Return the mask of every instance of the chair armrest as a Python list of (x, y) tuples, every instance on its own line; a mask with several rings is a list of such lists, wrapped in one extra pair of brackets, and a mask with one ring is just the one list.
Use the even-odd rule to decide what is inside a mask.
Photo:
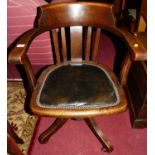
[(113, 28), (112, 32), (119, 36), (123, 42), (127, 47), (126, 51), (122, 51), (122, 54), (124, 53), (124, 57), (123, 54), (122, 57), (116, 55), (115, 61), (114, 68), (113, 68), (116, 75), (117, 75), (122, 86), (125, 86), (127, 81), (129, 70), (130, 72), (130, 68), (133, 61), (145, 61), (147, 58), (147, 51), (145, 46), (141, 41), (139, 38), (140, 37), (135, 36), (129, 32), (127, 30), (125, 27), (118, 27), (114, 29)]
[(134, 61), (142, 61), (147, 60), (147, 51), (143, 44), (142, 43), (137, 36), (135, 36), (126, 30), (127, 29), (121, 28), (117, 28), (118, 31), (121, 32), (122, 36), (125, 41), (126, 45), (128, 46), (130, 54), (131, 54), (131, 59)]
[(9, 52), (8, 58), (8, 62), (12, 64), (23, 64), (23, 58), (24, 58), (27, 51), (33, 39), (39, 34), (38, 29), (34, 29), (36, 28), (32, 29), (31, 29), (24, 33), (18, 38), (14, 41), (12, 45), (8, 48), (8, 54)]

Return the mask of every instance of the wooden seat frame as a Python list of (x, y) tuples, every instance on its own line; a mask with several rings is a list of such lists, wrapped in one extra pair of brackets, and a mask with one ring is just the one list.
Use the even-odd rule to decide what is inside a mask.
[[(38, 7), (37, 12), (37, 16), (35, 21), (34, 28), (26, 32), (18, 38), (18, 39), (12, 46), (10, 49), (8, 59), (9, 63), (16, 64), (21, 64), (26, 72), (30, 90), (31, 90), (32, 94), (30, 105), (31, 112), (35, 115), (56, 117), (56, 119), (52, 125), (44, 132), (40, 135), (39, 140), (42, 143), (46, 143), (51, 136), (60, 128), (65, 124), (68, 119), (73, 118), (83, 118), (91, 130), (96, 136), (99, 140), (107, 152), (110, 152), (114, 149), (110, 143), (97, 125), (93, 117), (101, 115), (109, 115), (119, 113), (125, 111), (127, 107), (127, 102), (125, 94), (123, 89), (120, 85), (125, 86), (128, 74), (132, 61), (141, 60), (146, 59), (146, 52), (144, 48), (137, 38), (128, 32), (123, 28), (116, 27), (116, 20), (115, 15), (113, 12), (113, 5), (104, 4), (99, 3), (81, 2), (77, 2), (75, 3), (66, 3), (52, 4)], [(93, 109), (51, 109), (43, 108), (39, 107), (36, 103), (36, 97), (39, 90), (42, 82), (49, 71), (53, 69), (54, 70), (57, 66), (65, 64), (93, 64), (98, 65), (106, 69), (113, 81), (117, 88), (119, 92), (120, 98), (120, 102), (117, 106), (103, 108)], [(127, 51), (125, 51), (125, 56), (121, 64), (120, 72), (118, 77), (115, 76), (113, 72), (107, 67), (97, 63), (97, 56), (100, 38), (101, 28), (112, 33), (121, 38), (127, 48)], [(48, 31), (49, 31), (53, 39), (53, 42), (55, 54), (55, 64), (45, 69), (37, 81), (27, 54), (28, 49), (31, 43), (35, 37), (42, 33)], [(68, 50), (67, 47), (65, 29), (66, 27), (70, 27), (70, 34), (71, 58), (69, 58), (67, 54)], [(82, 26), (86, 27), (86, 45), (84, 51), (84, 59), (80, 57), (82, 57), (82, 49), (83, 51), (82, 42)], [(93, 27), (95, 28), (95, 36), (93, 49), (91, 54), (91, 50)], [(58, 34), (62, 35), (61, 36), (61, 41), (59, 39)], [(62, 47), (60, 49), (60, 42)], [(117, 83), (119, 79), (120, 84)]]

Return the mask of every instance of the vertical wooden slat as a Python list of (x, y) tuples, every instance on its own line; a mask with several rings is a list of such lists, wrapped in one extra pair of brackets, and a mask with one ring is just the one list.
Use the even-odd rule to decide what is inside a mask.
[(101, 29), (99, 28), (97, 28), (95, 39), (93, 52), (92, 53), (92, 60), (95, 61), (96, 61), (96, 59), (98, 51), (100, 39)]
[(71, 61), (78, 62), (82, 62), (82, 27), (80, 26), (72, 26), (71, 28), (70, 26), (70, 30), (71, 46)]
[(57, 63), (60, 63), (61, 61), (60, 57), (59, 46), (58, 33), (58, 29), (54, 29), (56, 30), (52, 30), (52, 34), (54, 47), (55, 51), (56, 59)]
[(63, 26), (61, 29), (61, 37), (62, 47), (62, 51), (63, 61), (67, 61), (67, 51), (66, 38), (65, 29)]
[(87, 38), (86, 43), (85, 56), (85, 60), (88, 61), (89, 61), (90, 57), (91, 41), (92, 35), (92, 27), (88, 27), (87, 32)]

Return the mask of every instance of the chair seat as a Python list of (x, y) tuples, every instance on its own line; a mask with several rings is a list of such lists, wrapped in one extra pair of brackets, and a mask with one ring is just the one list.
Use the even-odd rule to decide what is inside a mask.
[(52, 71), (47, 74), (42, 85), (37, 97), (37, 105), (41, 107), (50, 108), (64, 108), (68, 109), (73, 108), (71, 109), (96, 108), (101, 108), (105, 107), (114, 106), (118, 104), (120, 100), (119, 97), (118, 92), (110, 76), (106, 70), (105, 69), (98, 66), (85, 64), (81, 65), (72, 65), (69, 64), (59, 67)]

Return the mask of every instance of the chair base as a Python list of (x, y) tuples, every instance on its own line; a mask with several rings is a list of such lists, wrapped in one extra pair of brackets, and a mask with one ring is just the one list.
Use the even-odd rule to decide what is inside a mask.
[(53, 122), (55, 123), (52, 123), (50, 127), (43, 132), (39, 137), (39, 142), (43, 144), (47, 143), (50, 137), (56, 132), (65, 124), (68, 119), (57, 119)]
[[(106, 152), (112, 152), (113, 148), (112, 144), (110, 142), (103, 133), (101, 129), (98, 126), (96, 122), (93, 118), (86, 118), (84, 119), (86, 123), (91, 130), (100, 142), (101, 143), (103, 147), (102, 150)], [(50, 137), (55, 133), (66, 123), (68, 119), (63, 119), (59, 118), (57, 119), (56, 119), (52, 125), (42, 133), (39, 137), (39, 142), (43, 144), (47, 143)]]
[(112, 144), (111, 143), (106, 137), (102, 131), (99, 127), (96, 122), (93, 118), (86, 118), (85, 121), (88, 126), (100, 142), (101, 143), (103, 147), (102, 150), (106, 152), (112, 152), (113, 148)]

